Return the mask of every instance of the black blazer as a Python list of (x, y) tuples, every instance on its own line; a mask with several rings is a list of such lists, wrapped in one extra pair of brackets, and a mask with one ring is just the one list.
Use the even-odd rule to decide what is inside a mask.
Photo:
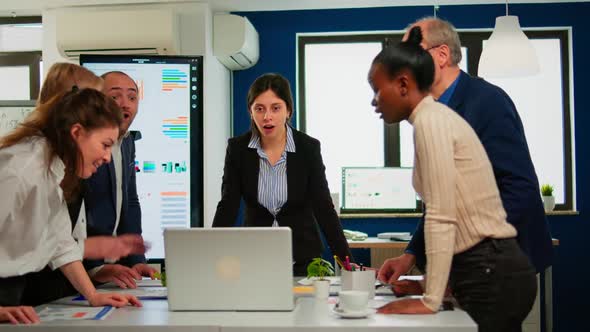
[[(304, 267), (311, 259), (321, 256), (323, 248), (318, 229), (319, 225), (333, 253), (339, 257), (352, 256), (331, 199), (325, 174), (325, 167), (322, 160), (319, 141), (292, 128), (293, 137), (296, 148), (296, 153), (287, 152), (287, 173), (288, 199), (276, 217), (278, 225), (292, 228), (293, 256), (296, 267)], [(247, 148), (252, 134), (250, 131), (243, 135), (229, 139), (226, 154), (222, 187), (222, 198), (218, 204), (212, 227), (230, 227), (235, 225), (241, 198), (245, 200), (245, 215), (244, 226), (257, 227), (270, 227), (274, 220), (272, 214), (258, 202), (259, 157), (255, 149)]]
[[(108, 164), (101, 166), (94, 175), (85, 181), (86, 191), (84, 197), (87, 219), (87, 237), (98, 236), (112, 236), (114, 229), (117, 215), (116, 206), (116, 180), (114, 162), (112, 159)], [(121, 144), (122, 170), (122, 201), (120, 219), (116, 232), (117, 235), (128, 234), (142, 234), (141, 219), (141, 210), (137, 192), (135, 164), (135, 146), (136, 132), (132, 132), (124, 138)], [(131, 255), (121, 259), (117, 263), (131, 267), (136, 264), (146, 262), (145, 255)], [(89, 269), (104, 264), (104, 260), (84, 260), (85, 267)]]

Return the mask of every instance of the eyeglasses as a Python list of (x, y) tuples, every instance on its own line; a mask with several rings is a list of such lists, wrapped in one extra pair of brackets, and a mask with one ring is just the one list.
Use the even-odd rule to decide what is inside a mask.
[(425, 51), (428, 51), (442, 46), (446, 44), (437, 44), (439, 45), (432, 46), (425, 49)]

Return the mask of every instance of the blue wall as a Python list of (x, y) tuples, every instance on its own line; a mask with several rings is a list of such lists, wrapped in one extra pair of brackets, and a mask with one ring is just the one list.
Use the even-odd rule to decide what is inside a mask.
[[(553, 270), (554, 292), (554, 331), (588, 331), (585, 316), (589, 307), (586, 301), (590, 298), (590, 266), (585, 258), (590, 248), (587, 237), (590, 233), (590, 222), (585, 218), (585, 198), (590, 198), (589, 187), (589, 175), (584, 171), (590, 169), (590, 160), (584, 146), (590, 140), (589, 100), (583, 96), (590, 90), (590, 84), (585, 74), (590, 73), (590, 37), (590, 3), (562, 3), (558, 4), (515, 4), (509, 6), (510, 14), (519, 16), (521, 26), (528, 27), (572, 26), (573, 62), (574, 73), (573, 78), (576, 95), (572, 103), (575, 113), (575, 157), (577, 192), (577, 208), (580, 213), (576, 216), (550, 216), (549, 221), (553, 236), (562, 242), (556, 250)], [(279, 72), (288, 78), (294, 86), (296, 79), (296, 33), (313, 32), (392, 30), (402, 30), (408, 24), (423, 16), (432, 15), (432, 7), (388, 7), (382, 8), (330, 10), (259, 12), (246, 12), (237, 14), (248, 17), (260, 35), (260, 59), (257, 65), (247, 70), (234, 72), (234, 135), (248, 131), (249, 123), (245, 100), (249, 85), (258, 76), (267, 72)], [(475, 6), (441, 6), (438, 16), (450, 21), (458, 28), (492, 28), (496, 17), (505, 14), (505, 7), (501, 5), (479, 5)], [(343, 227), (363, 231), (373, 236), (382, 231), (409, 231), (414, 229), (417, 220), (409, 218), (395, 219), (343, 219)]]

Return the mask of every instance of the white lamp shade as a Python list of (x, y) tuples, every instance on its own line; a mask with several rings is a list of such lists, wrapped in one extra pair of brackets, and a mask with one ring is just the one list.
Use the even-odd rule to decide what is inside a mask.
[(512, 77), (527, 76), (536, 74), (540, 72), (539, 64), (535, 50), (531, 42), (521, 30), (517, 16), (501, 16), (496, 18), (496, 24), (493, 32), (488, 41), (484, 44), (479, 63), (478, 76), (483, 77)]

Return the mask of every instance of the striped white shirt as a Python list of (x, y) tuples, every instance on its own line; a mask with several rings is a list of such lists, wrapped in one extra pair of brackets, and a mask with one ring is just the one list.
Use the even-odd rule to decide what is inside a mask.
[(260, 137), (256, 131), (252, 130), (252, 136), (248, 145), (248, 148), (256, 149), (259, 156), (258, 197), (259, 203), (267, 209), (275, 218), (273, 226), (277, 226), (276, 216), (280, 211), (281, 207), (286, 203), (288, 197), (287, 176), (287, 152), (295, 153), (295, 145), (291, 128), (287, 124), (286, 128), (287, 132), (287, 140), (285, 148), (280, 158), (275, 165), (271, 165), (269, 160), (261, 145)]

